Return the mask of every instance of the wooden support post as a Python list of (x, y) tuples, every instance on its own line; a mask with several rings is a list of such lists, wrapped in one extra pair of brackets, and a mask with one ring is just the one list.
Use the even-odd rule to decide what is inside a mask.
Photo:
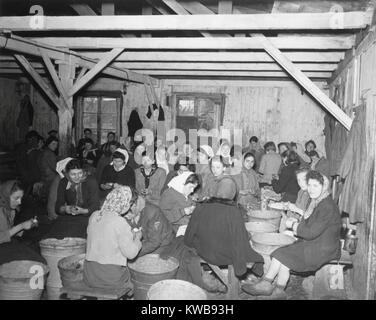
[(63, 99), (61, 99), (67, 109), (69, 108), (68, 103), (68, 97), (67, 93), (63, 87), (61, 82), (51, 61), (47, 53), (42, 49), (40, 49), (41, 51), (42, 58), (53, 81), (60, 95)]
[(63, 109), (65, 105), (65, 104), (61, 102), (55, 93), (46, 82), (31, 65), (28, 61), (23, 55), (15, 54), (14, 56), (17, 61), (21, 64), (28, 74), (32, 77), (35, 82), (39, 87), (55, 105), (57, 109)]
[(350, 130), (352, 122), (352, 119), (345, 113), (323, 92), (300, 70), (275, 46), (262, 34), (252, 34), (252, 36), (258, 39), (268, 54), (273, 57), (278, 64), (297, 82), (306, 90), (312, 95), (312, 97), (330, 113), (348, 130)]
[[(64, 109), (60, 109), (58, 112), (59, 122), (59, 133), (60, 147), (59, 153), (64, 157), (70, 155), (70, 148), (72, 144), (72, 121), (74, 113), (73, 106), (73, 98), (71, 95), (67, 100), (68, 108)], [(62, 85), (63, 89), (67, 92), (72, 88), (75, 75), (75, 63), (71, 56), (67, 56), (64, 61), (60, 61), (58, 70)]]

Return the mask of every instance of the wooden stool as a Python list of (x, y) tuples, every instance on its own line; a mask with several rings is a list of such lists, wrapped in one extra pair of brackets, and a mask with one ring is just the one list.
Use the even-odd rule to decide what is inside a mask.
[(94, 297), (100, 300), (118, 300), (125, 295), (129, 296), (133, 296), (133, 290), (129, 288), (125, 288), (120, 290), (102, 289), (94, 289), (86, 286), (84, 282), (80, 281), (68, 287), (63, 287), (61, 291), (62, 293), (66, 293), (68, 298), (74, 300), (82, 299), (84, 297)]
[[(352, 266), (352, 262), (349, 253), (346, 251), (342, 250), (341, 257), (337, 260), (333, 260), (328, 263), (320, 268), (315, 274), (313, 281), (313, 288), (312, 293), (313, 299), (318, 299), (326, 297), (336, 297), (341, 298), (345, 296), (345, 292), (344, 289), (332, 289), (330, 285), (330, 281), (332, 276), (331, 272), (334, 265)], [(342, 270), (339, 272), (343, 272)], [(343, 277), (343, 273), (341, 276)]]
[[(228, 270), (227, 278), (223, 271), (219, 268), (219, 266), (211, 264), (202, 259), (201, 258), (201, 263), (207, 264), (211, 269), (220, 279), (227, 288), (227, 291), (226, 296), (227, 300), (239, 300), (239, 294), (240, 286), (239, 279), (237, 278), (235, 274), (233, 265), (229, 265), (227, 266)], [(248, 263), (246, 268), (251, 268), (253, 267), (253, 263)]]

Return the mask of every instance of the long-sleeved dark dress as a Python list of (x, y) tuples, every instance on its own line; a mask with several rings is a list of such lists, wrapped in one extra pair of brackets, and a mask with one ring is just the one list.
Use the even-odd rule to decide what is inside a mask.
[(297, 233), (298, 241), (290, 245), (277, 249), (270, 255), (275, 258), (290, 269), (296, 272), (312, 272), (318, 270), (321, 266), (334, 259), (338, 259), (341, 253), (340, 242), (341, 218), (339, 210), (332, 198), (329, 196), (319, 203), (309, 218), (300, 222), (297, 229)]
[(295, 203), (300, 188), (297, 182), (296, 173), (295, 173), (299, 168), (298, 164), (290, 164), (282, 167), (280, 175), (278, 180), (273, 180), (272, 183), (273, 190), (277, 193), (282, 193), (282, 201), (287, 201)]
[(254, 251), (250, 245), (249, 239), (242, 215), (241, 209), (233, 202), (214, 198), (205, 203), (199, 204), (193, 213), (184, 236), (184, 241), (186, 245), (195, 249), (200, 257), (212, 264), (221, 266), (224, 265), (233, 265), (236, 276), (242, 276), (247, 270), (247, 262), (254, 262), (258, 268), (254, 268), (254, 272), (261, 274), (263, 259), (261, 255)]
[[(100, 181), (100, 184), (112, 183), (116, 183), (124, 186), (128, 186), (134, 188), (135, 186), (135, 174), (134, 170), (127, 165), (126, 164), (125, 168), (119, 171), (115, 171), (113, 165), (108, 164), (110, 165), (105, 166), (102, 173)], [(107, 195), (111, 190), (112, 189), (108, 190), (101, 190), (101, 198), (103, 198), (107, 196)]]
[[(77, 237), (86, 238), (86, 232), (89, 216), (95, 211), (99, 209), (99, 191), (96, 179), (92, 176), (88, 176), (85, 181), (83, 181), (81, 185), (82, 195), (82, 204), (77, 197), (77, 193), (71, 188), (67, 189), (68, 181), (66, 177), (60, 180), (57, 192), (57, 197), (55, 207), (56, 212), (59, 216), (55, 221), (49, 232), (44, 238), (54, 238), (61, 239), (65, 237)], [(60, 208), (65, 205), (78, 206), (85, 209), (88, 209), (88, 213), (83, 215), (76, 215), (76, 216), (60, 213)]]

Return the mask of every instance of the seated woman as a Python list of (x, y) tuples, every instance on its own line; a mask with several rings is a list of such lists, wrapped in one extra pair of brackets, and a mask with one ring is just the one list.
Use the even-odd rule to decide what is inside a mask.
[(299, 185), (298, 185), (295, 172), (299, 169), (299, 164), (297, 154), (293, 151), (288, 150), (282, 153), (282, 158), (284, 166), (282, 168), (278, 180), (273, 178), (272, 183), (273, 190), (277, 193), (282, 193), (282, 201), (296, 202), (297, 196), (299, 189)]
[(112, 162), (104, 168), (101, 178), (100, 182), (101, 194), (101, 198), (104, 199), (111, 190), (115, 187), (119, 185), (134, 187), (135, 185), (135, 174), (133, 170), (127, 165), (129, 157), (127, 151), (123, 149), (119, 148), (115, 150), (112, 156)]
[(102, 154), (98, 161), (96, 171), (96, 178), (98, 182), (99, 183), (100, 183), (102, 175), (104, 168), (112, 162), (112, 157), (115, 151), (120, 147), (120, 143), (116, 141), (112, 141), (108, 142), (108, 152)]
[(36, 219), (31, 219), (14, 226), (14, 221), (16, 213), (19, 209), (24, 193), (24, 192), (19, 183), (15, 180), (9, 180), (0, 185), (0, 265), (9, 262), (17, 260), (31, 260), (46, 263), (42, 257), (31, 249), (15, 240), (13, 236), (21, 236), (24, 230), (28, 230), (38, 225)]
[(305, 151), (306, 155), (307, 155), (312, 159), (313, 156), (320, 158), (320, 157), (317, 151), (316, 150), (316, 143), (312, 140), (310, 140), (306, 142), (305, 147)]
[(161, 198), (161, 192), (166, 178), (166, 174), (165, 170), (156, 166), (153, 155), (144, 150), (142, 157), (142, 166), (135, 170), (136, 187), (137, 191), (143, 195), (147, 201), (154, 204), (158, 206)]
[(198, 162), (196, 168), (197, 168), (196, 172), (199, 176), (200, 180), (200, 188), (197, 193), (199, 199), (203, 198), (204, 194), (204, 191), (206, 187), (206, 184), (210, 177), (213, 175), (210, 168), (210, 160), (214, 155), (213, 151), (211, 147), (207, 145), (199, 146), (201, 147), (197, 149), (197, 156)]
[(95, 211), (90, 218), (89, 222), (88, 231), (86, 257), (84, 263), (83, 280), (86, 285), (93, 288), (120, 290), (133, 287), (127, 265), (127, 261), (136, 257), (142, 245), (140, 240), (142, 236), (141, 232), (133, 232), (130, 226), (124, 216), (132, 205), (132, 193), (130, 188), (126, 186), (119, 186), (113, 190), (108, 194), (102, 207), (99, 211)]
[(224, 178), (229, 179), (234, 179), (229, 175), (227, 175), (226, 170), (226, 165), (222, 156), (214, 156), (210, 161), (210, 163), (211, 175), (207, 175), (205, 181), (203, 182), (205, 187), (203, 189), (201, 195), (202, 195), (202, 199), (206, 199), (210, 198), (214, 196), (217, 188), (218, 183)]
[(190, 171), (191, 172), (196, 172), (196, 165), (191, 161), (193, 160), (187, 157), (178, 157), (177, 162), (173, 165), (173, 170), (169, 172), (166, 178), (164, 185), (162, 189), (162, 194), (167, 188), (168, 190), (168, 183), (175, 177), (179, 175), (184, 172)]
[(99, 208), (99, 192), (97, 182), (93, 176), (88, 176), (83, 169), (79, 160), (73, 159), (66, 164), (65, 171), (65, 177), (59, 181), (55, 210), (59, 216), (55, 221), (45, 238), (54, 238), (61, 239), (65, 237), (77, 237), (86, 238), (86, 231), (89, 217), (93, 212)]
[(248, 233), (245, 227), (241, 209), (236, 205), (237, 187), (235, 183), (232, 179), (222, 179), (219, 183), (214, 197), (201, 204), (199, 204), (193, 213), (184, 236), (184, 243), (189, 247), (196, 249), (198, 255), (206, 261), (212, 264), (220, 266), (229, 265), (233, 265), (236, 276), (240, 277), (247, 272), (247, 263), (255, 263), (252, 270), (258, 275), (262, 275), (262, 269), (263, 259), (261, 255), (254, 251), (250, 246)]
[[(277, 249), (271, 254), (272, 260), (268, 271), (260, 281), (254, 284), (245, 284), (241, 287), (244, 291), (252, 295), (263, 295), (268, 296), (272, 295), (276, 298), (285, 298), (286, 295), (284, 291), (290, 276), (290, 270), (297, 272), (315, 272), (325, 264), (334, 259), (339, 259), (341, 252), (340, 240), (341, 220), (340, 211), (325, 187), (324, 178), (318, 171), (311, 171), (307, 173), (308, 192), (311, 198), (311, 202), (300, 223), (291, 218), (286, 221), (286, 226), (292, 230), (299, 240), (293, 244)], [(272, 284), (276, 277), (276, 285)]]
[(40, 160), (39, 167), (41, 174), (41, 180), (43, 184), (43, 188), (42, 195), (47, 197), (50, 187), (53, 181), (57, 174), (56, 169), (57, 157), (55, 152), (58, 147), (58, 139), (55, 137), (49, 137), (46, 142), (46, 145), (41, 156)]
[(98, 151), (96, 147), (95, 149), (95, 145), (93, 140), (89, 138), (85, 138), (83, 141), (84, 144), (82, 149), (79, 154), (79, 158), (81, 161), (83, 165), (83, 167), (90, 175), (95, 174), (97, 164), (98, 156)]
[(176, 233), (180, 226), (185, 226), (188, 224), (190, 216), (193, 211), (195, 207), (195, 204), (189, 197), (199, 185), (199, 179), (197, 175), (191, 172), (185, 172), (173, 178), (168, 185), (170, 187), (163, 192), (160, 202), (160, 207), (167, 220), (171, 223), (173, 228)]
[(224, 138), (220, 145), (216, 154), (217, 156), (221, 156), (226, 167), (226, 170), (230, 170), (231, 164), (232, 166), (231, 148), (230, 143), (225, 139)]
[(156, 162), (157, 167), (160, 168), (164, 169), (166, 171), (166, 175), (168, 175), (170, 171), (170, 166), (167, 159), (167, 148), (162, 145), (160, 146), (158, 146), (155, 152), (155, 156)]
[(237, 182), (239, 191), (238, 203), (246, 209), (248, 204), (252, 204), (257, 205), (257, 199), (260, 198), (259, 177), (254, 169), (256, 165), (255, 161), (255, 157), (253, 153), (247, 152), (243, 157), (243, 165), (241, 173), (237, 176), (234, 177), (235, 181)]
[(133, 204), (130, 210), (125, 217), (132, 229), (137, 229), (142, 231), (142, 247), (138, 255), (138, 257), (151, 253), (159, 253), (168, 246), (175, 237), (175, 234), (171, 225), (162, 212), (161, 209), (153, 204), (146, 202), (144, 197), (138, 193), (135, 189), (132, 189), (132, 200)]
[(60, 180), (64, 178), (65, 176), (65, 169), (66, 165), (73, 159), (69, 157), (57, 162), (56, 167), (56, 172), (58, 173), (51, 184), (48, 196), (47, 209), (48, 217), (50, 220), (54, 220), (59, 217), (56, 213), (55, 207), (57, 198), (57, 192)]

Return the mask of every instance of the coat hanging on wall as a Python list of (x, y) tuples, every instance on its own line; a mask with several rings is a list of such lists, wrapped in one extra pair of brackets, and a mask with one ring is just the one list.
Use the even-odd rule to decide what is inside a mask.
[(152, 113), (150, 105), (148, 107), (148, 111), (146, 115), (148, 119), (150, 119), (152, 115)]
[(140, 119), (137, 109), (133, 109), (131, 113), (127, 125), (128, 123), (128, 136), (134, 138), (134, 136), (137, 131), (138, 130), (143, 128), (143, 124)]
[(159, 110), (158, 121), (165, 121), (165, 118), (164, 111), (161, 105), (159, 105)]

